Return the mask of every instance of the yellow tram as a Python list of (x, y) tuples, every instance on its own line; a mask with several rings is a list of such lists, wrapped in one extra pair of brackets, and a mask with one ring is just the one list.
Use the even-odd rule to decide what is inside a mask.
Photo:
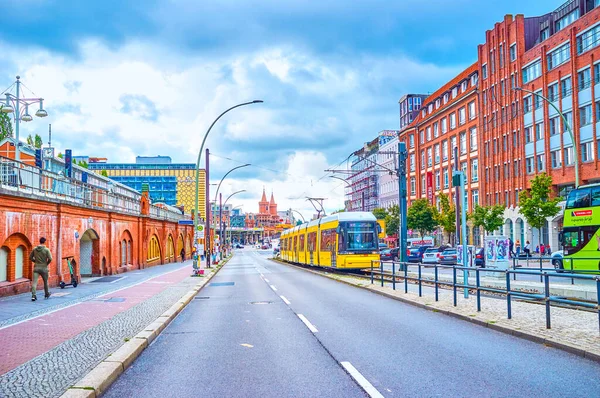
[(380, 228), (374, 215), (369, 212), (342, 212), (305, 223), (282, 232), (280, 239), (280, 245), (281, 259), (287, 262), (340, 269), (353, 269), (370, 268), (372, 260), (379, 260), (379, 253), (378, 236)]

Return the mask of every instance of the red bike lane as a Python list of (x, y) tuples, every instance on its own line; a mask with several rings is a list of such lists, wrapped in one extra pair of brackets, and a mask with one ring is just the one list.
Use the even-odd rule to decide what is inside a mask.
[[(120, 313), (129, 309), (149, 299), (165, 290), (169, 286), (181, 282), (190, 275), (190, 266), (185, 266), (179, 269), (157, 276), (136, 285), (103, 295), (91, 300), (82, 302), (66, 308), (0, 329), (0, 375), (4, 374), (64, 342)], [(120, 300), (106, 301), (112, 298), (117, 298)]]

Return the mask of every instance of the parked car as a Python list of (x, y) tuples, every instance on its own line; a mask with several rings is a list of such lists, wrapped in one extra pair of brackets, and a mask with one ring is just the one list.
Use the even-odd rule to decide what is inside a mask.
[(556, 251), (551, 253), (551, 261), (553, 266), (556, 270), (558, 272), (563, 272), (564, 270), (563, 257), (563, 252), (561, 249), (560, 251)]
[(441, 253), (440, 258), (440, 264), (445, 265), (456, 265), (457, 263), (457, 250), (454, 248), (448, 248)]
[(474, 262), (475, 266), (480, 267), (485, 267), (486, 262), (485, 257), (485, 252), (484, 248), (476, 248), (475, 253)]
[(422, 262), (424, 252), (432, 246), (418, 246), (420, 247), (415, 247), (408, 250), (407, 255), (407, 261), (413, 263), (417, 263)]
[(439, 258), (441, 254), (447, 247), (446, 246), (443, 246), (439, 247), (433, 247), (429, 248), (423, 253), (422, 260), (423, 264), (438, 264), (439, 262)]
[(380, 251), (382, 251), (390, 248), (385, 244), (383, 243), (379, 243), (379, 247), (378, 245)]
[(392, 260), (391, 249), (385, 249), (380, 251), (380, 260), (383, 261), (388, 261)]

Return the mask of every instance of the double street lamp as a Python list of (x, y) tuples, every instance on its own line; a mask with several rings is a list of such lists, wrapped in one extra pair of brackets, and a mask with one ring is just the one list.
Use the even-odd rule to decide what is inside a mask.
[[(39, 109), (35, 112), (35, 116), (42, 118), (48, 116), (47, 112), (43, 107), (43, 98), (20, 98), (21, 85), (20, 76), (16, 76), (16, 95), (5, 93), (6, 97), (5, 104), (0, 106), (1, 112), (9, 114), (14, 112), (15, 124), (16, 143), (15, 156), (15, 160), (20, 161), (19, 139), (20, 129), (20, 121), (29, 122), (33, 120), (33, 118), (29, 112), (29, 106), (39, 102)], [(20, 108), (22, 104), (24, 107)]]
[[(225, 206), (230, 198), (237, 194), (244, 192), (246, 192), (246, 190), (240, 190), (235, 192), (228, 196), (224, 203), (219, 203), (219, 224), (220, 228), (219, 231), (220, 242), (221, 240), (220, 247), (220, 251), (222, 254), (223, 250), (225, 241), (223, 234), (224, 236), (223, 225), (222, 214), (223, 206)], [(220, 202), (221, 200), (222, 196), (221, 198), (220, 196)]]
[(526, 92), (544, 100), (550, 104), (561, 117), (566, 128), (570, 136), (572, 142), (573, 148), (575, 168), (575, 188), (578, 188), (579, 184), (579, 169), (578, 171), (579, 163), (579, 155), (576, 141), (575, 140), (574, 135), (568, 122), (565, 116), (549, 99), (538, 93), (521, 87), (516, 87), (512, 90)]

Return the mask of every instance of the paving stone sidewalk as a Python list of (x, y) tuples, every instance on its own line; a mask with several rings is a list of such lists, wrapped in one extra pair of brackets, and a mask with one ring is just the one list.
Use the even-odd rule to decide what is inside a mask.
[(0, 386), (0, 397), (56, 397), (60, 395), (124, 342), (142, 330), (176, 302), (196, 285), (200, 278), (190, 278), (191, 267), (184, 267), (176, 271), (159, 276), (135, 286), (88, 301), (30, 320), (0, 330), (0, 341), (3, 347), (0, 356)]

